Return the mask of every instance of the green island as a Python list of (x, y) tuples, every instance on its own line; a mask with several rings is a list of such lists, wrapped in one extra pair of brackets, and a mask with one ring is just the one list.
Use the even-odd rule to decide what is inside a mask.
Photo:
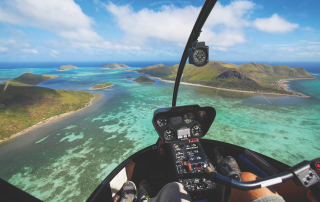
[(41, 75), (41, 77), (29, 75), (26, 73), (21, 76), (10, 81), (8, 86), (6, 81), (0, 84), (0, 140), (3, 140), (11, 137), (11, 136), (51, 117), (69, 112), (78, 110), (88, 105), (94, 96), (92, 93), (82, 91), (60, 90), (45, 88), (43, 87), (31, 86), (56, 76), (52, 75)]
[(108, 83), (98, 84), (93, 87), (89, 89), (91, 90), (99, 90), (108, 88), (114, 86), (114, 84), (107, 82)]
[(110, 63), (105, 63), (107, 64), (103, 64), (98, 67), (100, 68), (113, 69), (117, 69), (130, 68), (130, 67), (124, 64)]
[[(271, 93), (293, 95), (301, 95), (299, 94), (288, 90), (285, 84), (282, 83), (289, 79), (299, 79), (316, 78), (307, 72), (303, 67), (291, 68), (285, 65), (270, 65), (255, 63), (247, 63), (239, 65), (217, 61), (209, 61), (209, 63), (201, 68), (190, 64), (186, 64), (181, 81), (187, 84), (201, 85), (218, 88), (241, 91), (247, 91), (263, 93)], [(171, 81), (175, 81), (176, 76), (179, 65), (170, 66), (166, 66), (162, 64), (159, 64), (154, 66), (150, 66), (136, 70), (136, 72), (146, 74), (166, 80)]]
[(126, 79), (130, 79), (135, 77), (127, 76)]
[(6, 85), (4, 84), (10, 83), (7, 85), (20, 86), (32, 86), (47, 80), (53, 79), (59, 77), (56, 75), (38, 75), (29, 73), (25, 73), (20, 76), (14, 79), (0, 83)]
[(151, 78), (149, 78), (145, 76), (141, 76), (136, 79), (132, 81), (139, 83), (148, 84), (155, 83), (155, 81), (150, 79)]
[(71, 70), (78, 69), (78, 67), (71, 65), (63, 65), (61, 66), (56, 70), (61, 71), (66, 71)]

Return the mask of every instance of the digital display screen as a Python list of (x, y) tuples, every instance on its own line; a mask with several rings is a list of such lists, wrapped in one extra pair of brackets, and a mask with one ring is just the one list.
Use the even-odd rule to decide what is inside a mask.
[(190, 137), (190, 128), (184, 127), (180, 128), (177, 132), (178, 138), (179, 139)]

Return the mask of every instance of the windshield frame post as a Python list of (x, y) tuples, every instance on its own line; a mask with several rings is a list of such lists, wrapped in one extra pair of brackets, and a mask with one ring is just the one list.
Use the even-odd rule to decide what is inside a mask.
[(179, 86), (184, 68), (188, 57), (188, 49), (191, 48), (193, 42), (197, 41), (198, 37), (200, 36), (201, 30), (208, 17), (211, 12), (217, 1), (218, 0), (206, 0), (200, 12), (192, 31), (190, 35), (182, 56), (177, 73), (177, 74), (174, 87), (172, 103), (172, 107), (176, 106), (177, 97)]

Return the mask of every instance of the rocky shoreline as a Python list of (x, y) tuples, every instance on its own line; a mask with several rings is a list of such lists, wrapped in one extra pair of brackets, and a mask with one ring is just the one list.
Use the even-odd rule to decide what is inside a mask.
[(297, 93), (301, 95), (303, 96), (301, 97), (310, 97), (305, 95), (304, 94), (292, 91), (289, 89), (289, 85), (287, 83), (292, 80), (310, 79), (314, 79), (312, 78), (295, 78), (293, 79), (281, 79), (276, 82), (276, 86), (277, 86), (282, 89), (288, 92), (292, 92)]

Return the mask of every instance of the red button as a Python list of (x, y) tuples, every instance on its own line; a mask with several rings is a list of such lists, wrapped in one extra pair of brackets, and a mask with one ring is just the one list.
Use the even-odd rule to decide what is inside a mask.
[(318, 163), (316, 163), (316, 167), (320, 169), (320, 164)]
[(192, 170), (192, 168), (190, 163), (188, 163), (189, 171), (190, 173)]

